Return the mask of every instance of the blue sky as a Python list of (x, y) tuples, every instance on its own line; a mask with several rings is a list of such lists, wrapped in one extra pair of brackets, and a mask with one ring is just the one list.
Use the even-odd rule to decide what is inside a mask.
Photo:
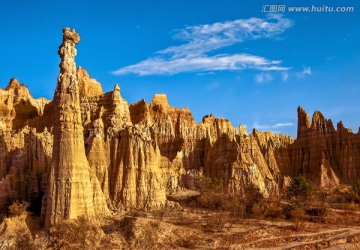
[[(104, 91), (111, 91), (115, 83), (119, 83), (122, 96), (132, 103), (142, 99), (150, 102), (154, 93), (167, 93), (170, 105), (177, 107), (189, 107), (198, 123), (204, 115), (211, 113), (218, 117), (228, 118), (235, 127), (245, 123), (249, 133), (254, 126), (260, 130), (270, 130), (295, 136), (297, 120), (296, 108), (300, 105), (311, 114), (316, 110), (322, 111), (325, 116), (336, 122), (340, 120), (357, 132), (360, 124), (360, 2), (356, 0), (278, 1), (260, 0), (244, 1), (217, 0), (119, 1), (50, 1), (1, 0), (0, 5), (0, 52), (0, 87), (4, 88), (13, 76), (26, 85), (34, 97), (52, 98), (55, 89), (59, 60), (57, 49), (61, 42), (63, 27), (75, 28), (81, 35), (76, 62), (85, 69), (102, 84)], [(351, 13), (291, 13), (286, 10), (283, 14), (261, 12), (262, 5), (276, 5), (292, 6), (351, 6), (356, 10)]]

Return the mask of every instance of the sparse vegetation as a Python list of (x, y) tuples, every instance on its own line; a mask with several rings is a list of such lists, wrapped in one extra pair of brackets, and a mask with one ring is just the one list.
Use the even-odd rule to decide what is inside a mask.
[(49, 249), (50, 245), (49, 246), (49, 241), (47, 237), (43, 235), (41, 236), (37, 235), (33, 235), (29, 232), (28, 232), (23, 229), (17, 231), (13, 248), (15, 249), (13, 250), (42, 250)]
[(26, 212), (29, 206), (29, 203), (24, 201), (15, 201), (15, 202), (11, 204), (8, 208), (8, 212), (10, 217), (17, 216), (18, 216)]
[(352, 188), (354, 192), (358, 195), (360, 195), (360, 179), (359, 179), (353, 184)]
[[(336, 195), (343, 199), (335, 198), (320, 190), (314, 191), (310, 181), (301, 175), (293, 180), (283, 196), (267, 198), (263, 198), (259, 189), (253, 185), (246, 186), (243, 192), (233, 193), (227, 193), (219, 180), (212, 183), (206, 177), (202, 182), (201, 193), (194, 193), (191, 199), (186, 200), (183, 208), (162, 209), (155, 211), (145, 211), (135, 210), (127, 212), (122, 219), (116, 219), (104, 226), (81, 216), (75, 220), (61, 222), (51, 228), (48, 234), (26, 230), (16, 230), (16, 237), (12, 238), (12, 249), (93, 249), (97, 248), (112, 249), (158, 249), (181, 248), (217, 248), (221, 247), (243, 249), (250, 247), (263, 247), (268, 248), (285, 246), (289, 242), (298, 242), (316, 239), (330, 239), (341, 233), (335, 230), (318, 236), (322, 229), (337, 228), (342, 225), (351, 226), (360, 225), (360, 220), (358, 216), (359, 206), (354, 201), (348, 202), (348, 195), (355, 196), (355, 189), (348, 186)], [(26, 218), (22, 215), (27, 209), (28, 202), (15, 202), (7, 208), (9, 214), (17, 220)], [(358, 236), (351, 238), (348, 242), (356, 241)], [(347, 245), (357, 246), (356, 242)]]
[(99, 241), (102, 235), (98, 228), (92, 224), (90, 220), (82, 216), (72, 221), (65, 221), (61, 223), (56, 224), (50, 231), (50, 235), (52, 239), (52, 247), (58, 249), (82, 249), (87, 246), (94, 246), (95, 241)]
[(300, 203), (307, 201), (307, 200), (310, 196), (313, 190), (313, 186), (312, 185), (306, 177), (302, 175), (295, 177), (291, 180), (291, 184), (287, 188), (285, 192), (285, 196), (290, 200)]

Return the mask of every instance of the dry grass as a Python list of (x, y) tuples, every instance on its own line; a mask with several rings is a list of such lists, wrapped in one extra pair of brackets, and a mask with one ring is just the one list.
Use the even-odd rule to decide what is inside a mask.
[[(262, 247), (267, 248), (295, 246), (301, 249), (340, 244), (346, 242), (347, 247), (351, 246), (355, 250), (360, 240), (360, 212), (358, 205), (349, 203), (343, 204), (344, 208), (351, 205), (351, 209), (344, 209), (338, 204), (331, 203), (325, 198), (321, 200), (314, 196), (310, 198), (304, 203), (292, 203), (287, 200), (277, 199), (255, 199), (250, 202), (241, 196), (220, 193), (207, 192), (196, 198), (192, 205), (174, 209), (167, 209), (156, 211), (130, 211), (125, 214), (94, 221), (81, 217), (72, 221), (65, 221), (53, 227), (48, 235), (41, 231), (26, 230), (22, 231), (10, 224), (15, 223), (25, 228), (29, 223), (29, 216), (24, 215), (8, 218), (4, 227), (0, 227), (0, 247), (7, 242), (12, 244), (13, 249), (157, 249), (199, 248), (197, 249), (225, 248), (246, 249), (250, 247)], [(16, 237), (1, 239), (1, 228), (13, 228), (13, 233)], [(23, 211), (25, 206), (16, 203), (11, 209), (13, 216)]]
[(8, 212), (10, 217), (18, 216), (26, 212), (30, 204), (27, 202), (23, 201), (19, 202), (17, 201), (13, 203), (8, 207)]

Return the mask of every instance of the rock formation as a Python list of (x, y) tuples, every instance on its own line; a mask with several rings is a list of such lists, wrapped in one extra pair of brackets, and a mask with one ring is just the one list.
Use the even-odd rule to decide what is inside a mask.
[(86, 157), (84, 145), (83, 129), (81, 115), (78, 79), (76, 72), (76, 67), (74, 59), (76, 55), (75, 45), (79, 42), (80, 38), (78, 34), (74, 30), (64, 29), (63, 34), (63, 42), (60, 47), (58, 52), (61, 58), (60, 69), (56, 91), (54, 97), (54, 109), (55, 117), (53, 129), (54, 138), (53, 143), (52, 164), (49, 172), (49, 178), (46, 196), (46, 228), (64, 219), (72, 219), (82, 215), (92, 216), (107, 212), (107, 205), (98, 181), (90, 168)]
[(341, 183), (351, 184), (360, 177), (360, 134), (354, 134), (340, 123), (336, 127), (318, 111), (313, 114), (312, 121), (302, 108), (298, 107), (298, 131), (296, 140), (288, 136), (254, 130), (248, 134), (244, 126), (234, 127), (227, 119), (206, 115), (200, 123), (196, 123), (189, 109), (172, 107), (164, 94), (155, 95), (150, 104), (142, 100), (130, 105), (121, 95), (119, 85), (115, 84), (113, 91), (103, 93), (101, 85), (80, 67), (76, 69), (74, 58), (76, 54), (75, 46), (81, 37), (73, 30), (65, 29), (59, 52), (61, 59), (58, 82), (53, 100), (34, 99), (25, 86), (13, 78), (5, 89), (0, 89), (0, 204), (4, 205), (12, 200), (19, 199), (30, 201), (33, 209), (44, 216), (48, 227), (60, 220), (84, 215), (91, 216), (106, 213), (108, 208), (113, 209), (122, 207), (148, 209), (160, 208), (170, 204), (165, 196), (183, 189), (196, 189), (200, 178), (208, 178), (223, 184), (224, 189), (230, 192), (243, 192), (250, 183), (258, 187), (264, 196), (279, 195), (287, 184), (290, 178), (300, 174), (311, 176), (320, 187), (333, 187)]
[(336, 131), (331, 120), (327, 120), (320, 111), (315, 111), (313, 115), (311, 124), (307, 114), (300, 106), (298, 109), (298, 136), (294, 143), (288, 148), (291, 166), (288, 173), (292, 175), (303, 174), (311, 176), (323, 187), (330, 187), (338, 185), (340, 182), (350, 184), (355, 182), (360, 176), (360, 134), (355, 134), (350, 130), (345, 128), (340, 120)]
[(4, 131), (5, 130), (11, 131), (12, 130), (18, 130), (27, 125), (27, 122), (34, 117), (43, 115), (45, 105), (50, 102), (43, 98), (33, 99), (28, 90), (24, 85), (19, 83), (14, 77), (5, 89), (0, 89), (0, 130)]
[(83, 69), (79, 66), (77, 70), (77, 74), (79, 90), (79, 95), (82, 97), (89, 97), (102, 95), (103, 93), (101, 84), (94, 79), (90, 78), (89, 75), (85, 69)]

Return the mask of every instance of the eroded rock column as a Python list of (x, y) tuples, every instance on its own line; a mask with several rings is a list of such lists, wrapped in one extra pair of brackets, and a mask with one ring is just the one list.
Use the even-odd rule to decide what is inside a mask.
[(64, 219), (72, 219), (82, 215), (91, 216), (107, 212), (107, 207), (104, 196), (94, 173), (90, 168), (85, 153), (83, 130), (81, 116), (78, 80), (76, 70), (76, 65), (74, 59), (77, 52), (75, 46), (80, 40), (80, 36), (73, 30), (67, 28), (63, 30), (63, 40), (58, 52), (61, 58), (60, 69), (56, 91), (54, 97), (55, 106), (54, 111), (55, 118), (53, 130), (54, 138), (52, 161), (47, 192), (46, 211), (46, 217), (45, 226), (48, 228), (52, 225)]

